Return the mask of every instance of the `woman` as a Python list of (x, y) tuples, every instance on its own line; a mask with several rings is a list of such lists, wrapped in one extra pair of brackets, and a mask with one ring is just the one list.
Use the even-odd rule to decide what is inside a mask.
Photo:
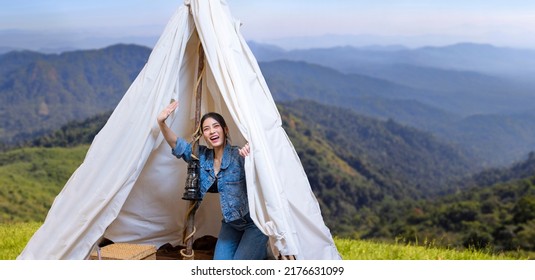
[[(240, 149), (229, 144), (228, 127), (222, 116), (212, 112), (204, 115), (201, 119), (201, 132), (207, 144), (213, 148), (199, 145), (200, 181), (201, 198), (208, 192), (219, 192), (221, 208), (223, 215), (223, 219), (214, 254), (214, 259), (218, 260), (247, 259), (265, 259), (267, 255), (267, 237), (258, 229), (250, 217), (247, 196), (244, 166), (244, 157), (249, 154), (249, 146), (247, 145)], [(183, 158), (187, 163), (192, 159), (192, 145), (176, 135), (167, 125), (165, 121), (178, 106), (178, 102), (174, 101), (163, 110), (156, 119), (165, 139), (172, 149), (172, 154), (179, 158)]]

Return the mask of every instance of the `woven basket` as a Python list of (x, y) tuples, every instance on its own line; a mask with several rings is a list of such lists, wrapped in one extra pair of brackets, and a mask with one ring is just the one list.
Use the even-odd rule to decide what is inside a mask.
[[(131, 244), (127, 243), (116, 243), (100, 248), (100, 259), (103, 260), (156, 260), (156, 247), (152, 245)], [(99, 260), (99, 255), (97, 249), (91, 253), (90, 258), (92, 260)]]

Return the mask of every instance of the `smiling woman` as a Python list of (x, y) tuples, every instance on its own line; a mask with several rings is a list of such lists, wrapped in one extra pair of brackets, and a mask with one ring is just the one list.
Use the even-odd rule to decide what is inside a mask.
[[(200, 198), (204, 197), (207, 192), (220, 193), (220, 205), (223, 218), (214, 253), (214, 260), (262, 260), (268, 257), (267, 247), (268, 237), (261, 232), (250, 217), (243, 157), (249, 154), (248, 144), (242, 148), (231, 146), (229, 136), (229, 129), (223, 117), (219, 113), (211, 112), (204, 115), (200, 121), (200, 128), (196, 131), (203, 136), (205, 141), (211, 148), (204, 146), (199, 146), (198, 157), (200, 164)], [(165, 121), (178, 107), (178, 102), (174, 101), (163, 110), (157, 118), (158, 124), (166, 141), (172, 149), (172, 154), (188, 162), (195, 160), (192, 145), (176, 135), (167, 125)]]

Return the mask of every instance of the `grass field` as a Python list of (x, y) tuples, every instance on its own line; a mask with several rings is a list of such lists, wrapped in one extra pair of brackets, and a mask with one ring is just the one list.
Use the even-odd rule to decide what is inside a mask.
[[(518, 258), (508, 255), (497, 255), (475, 250), (470, 250), (458, 251), (453, 249), (435, 248), (429, 245), (424, 246), (420, 246), (400, 244), (391, 244), (360, 240), (335, 238), (334, 240), (337, 247), (344, 260), (513, 260)], [(24, 248), (28, 241), (41, 224), (37, 222), (25, 223), (0, 224), (0, 260), (14, 260)]]
[(0, 260), (12, 260), (16, 258), (24, 248), (26, 244), (34, 233), (39, 227), (42, 223), (34, 222), (29, 223), (0, 224)]
[(23, 148), (0, 153), (0, 224), (36, 221), (42, 221), (46, 216), (55, 198), (76, 169), (83, 160), (87, 151), (88, 146), (80, 146), (72, 148)]
[(509, 255), (498, 255), (476, 250), (459, 250), (435, 247), (431, 245), (418, 246), (416, 245), (396, 244), (382, 243), (370, 241), (362, 240), (345, 239), (335, 238), (335, 243), (340, 253), (344, 259), (351, 260), (512, 260), (520, 258)]

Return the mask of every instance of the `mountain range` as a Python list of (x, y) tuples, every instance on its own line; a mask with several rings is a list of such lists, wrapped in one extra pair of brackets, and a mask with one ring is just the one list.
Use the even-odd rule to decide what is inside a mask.
[(438, 47), (421, 47), (412, 49), (401, 47), (394, 47), (386, 48), (381, 46), (369, 47), (351, 47), (353, 46), (293, 50), (287, 51), (276, 46), (260, 44), (251, 41), (249, 45), (259, 61), (269, 61), (285, 59), (306, 61), (322, 65), (345, 72), (353, 72), (368, 73), (368, 67), (375, 69), (380, 66), (399, 65), (408, 65), (445, 70), (466, 71), (480, 73), (494, 76), (505, 77), (515, 80), (523, 80), (532, 84), (530, 77), (535, 71), (535, 50), (498, 47), (486, 44), (462, 43)]
[[(382, 119), (391, 119), (431, 133), (437, 137), (456, 145), (473, 156), (480, 165), (485, 167), (510, 164), (535, 149), (535, 111), (527, 109), (534, 105), (532, 97), (517, 98), (524, 105), (518, 106), (509, 102), (492, 101), (508, 108), (508, 112), (495, 112), (481, 113), (470, 104), (489, 102), (487, 98), (475, 95), (483, 95), (480, 88), (466, 88), (476, 93), (468, 97), (461, 92), (450, 91), (439, 96), (432, 96), (429, 90), (400, 84), (390, 81), (357, 74), (346, 74), (327, 67), (300, 61), (280, 60), (260, 63), (265, 77), (276, 100), (310, 99), (327, 104), (349, 108), (361, 114)], [(473, 111), (461, 113), (448, 110), (448, 107), (461, 107), (460, 102)], [(462, 83), (452, 77), (451, 83)], [(456, 75), (461, 80), (463, 75)], [(433, 104), (428, 99), (434, 99)]]
[[(533, 143), (533, 117), (535, 110), (535, 100), (534, 83), (531, 78), (535, 72), (535, 51), (530, 50), (495, 47), (491, 45), (464, 43), (441, 47), (425, 47), (410, 49), (402, 46), (349, 47), (339, 47), (297, 50), (287, 51), (278, 47), (251, 42), (250, 46), (261, 64), (279, 63), (281, 59), (324, 66), (331, 70), (335, 70), (361, 85), (375, 83), (375, 92), (381, 92), (358, 102), (339, 102), (351, 107), (361, 113), (382, 118), (392, 118), (400, 122), (431, 132), (438, 137), (459, 144), (474, 152), (484, 166), (510, 164), (534, 148)], [(284, 74), (299, 76), (298, 69), (293, 68)], [(391, 92), (387, 100), (378, 101), (377, 97), (384, 98), (385, 91)], [(304, 95), (308, 95), (307, 89), (303, 88), (300, 92)], [(372, 89), (367, 88), (366, 93), (374, 93)], [(318, 70), (315, 76), (325, 75)], [(413, 107), (403, 110), (409, 103)], [(269, 80), (271, 74), (265, 74)], [(337, 100), (330, 100), (334, 105)]]
[(428, 104), (464, 116), (475, 114), (518, 112), (520, 110), (530, 110), (535, 109), (534, 105), (523, 101), (534, 97), (532, 76), (535, 72), (535, 51), (500, 48), (488, 45), (460, 44), (443, 47), (429, 47), (414, 49), (394, 49), (342, 47), (286, 51), (273, 46), (258, 45), (253, 42), (251, 46), (259, 61), (265, 62), (279, 60), (303, 61), (328, 67), (347, 74), (358, 74), (391, 82), (419, 90), (419, 94), (411, 97)]
[[(321, 103), (349, 108), (360, 114), (385, 120), (390, 119), (431, 133), (436, 137), (457, 146), (474, 159), (474, 163), (482, 167), (503, 166), (517, 161), (535, 148), (535, 108), (534, 97), (529, 82), (511, 78), (507, 75), (497, 76), (499, 72), (514, 73), (506, 69), (475, 72), (478, 60), (485, 65), (505, 65), (508, 58), (526, 55), (524, 66), (526, 73), (534, 70), (528, 66), (532, 53), (528, 51), (496, 48), (491, 46), (470, 44), (412, 50), (405, 48), (367, 48), (361, 49), (350, 47), (286, 51), (274, 46), (261, 45), (251, 42), (251, 47), (260, 62), (261, 69), (275, 99), (279, 101), (310, 99)], [(113, 109), (146, 61), (150, 52), (149, 48), (133, 45), (116, 45), (104, 49), (47, 54), (24, 51), (10, 52), (0, 56), (0, 141), (8, 145), (41, 135), (51, 129), (56, 129), (69, 120), (80, 120)], [(470, 56), (472, 62), (452, 69), (454, 62)], [(451, 58), (449, 62), (440, 65), (441, 57)]]

